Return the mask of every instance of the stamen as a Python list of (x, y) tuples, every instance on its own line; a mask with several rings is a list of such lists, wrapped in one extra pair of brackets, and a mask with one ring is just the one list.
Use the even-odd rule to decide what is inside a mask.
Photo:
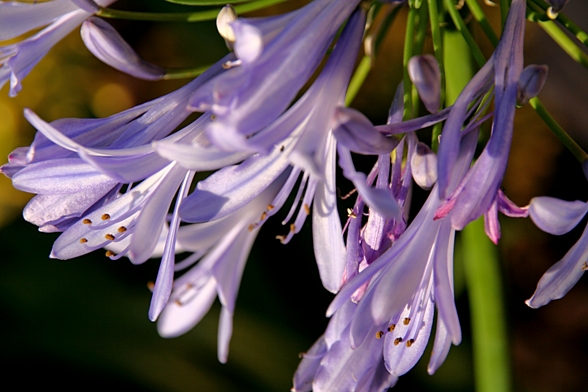
[(123, 233), (127, 231), (127, 228), (124, 226), (120, 226), (117, 231), (120, 233)]
[(584, 262), (582, 268), (581, 267), (582, 271), (587, 271), (588, 269), (588, 263), (586, 262)]
[(275, 208), (274, 205), (270, 204), (268, 204), (267, 209), (269, 211), (273, 210)]
[(222, 64), (222, 68), (225, 69), (230, 69), (241, 65), (242, 61), (239, 59), (232, 61), (228, 61)]
[(310, 215), (310, 208), (308, 204), (304, 204), (303, 207), (306, 214), (306, 215)]
[(398, 339), (397, 337), (394, 341), (394, 345), (396, 345), (396, 346), (400, 344), (401, 343), (403, 339), (400, 336)]
[(409, 347), (413, 346), (412, 345), (415, 341), (414, 339), (410, 339), (406, 342), (406, 346)]
[(279, 241), (283, 244), (284, 242), (286, 237), (282, 235), (277, 235), (275, 238), (279, 240), (281, 240)]
[(403, 320), (403, 324), (405, 325), (409, 325), (409, 324), (411, 320), (410, 318), (406, 318)]
[(105, 220), (109, 220), (110, 219), (110, 215), (106, 213), (102, 215), (101, 218), (101, 219), (105, 221)]
[(351, 208), (347, 208), (347, 213), (349, 218), (353, 218), (353, 219), (357, 218), (357, 216), (354, 211)]
[(250, 224), (248, 227), (248, 231), (251, 232), (256, 228), (256, 225), (254, 224)]
[(107, 250), (105, 254), (106, 257), (110, 257), (115, 256), (115, 253), (113, 251), (109, 250)]
[(396, 324), (392, 324), (386, 329), (390, 332), (394, 331), (396, 327)]
[(385, 334), (384, 331), (379, 331), (377, 332), (376, 333), (376, 339), (381, 339), (384, 335)]
[(106, 234), (105, 236), (105, 240), (106, 239), (110, 241), (113, 241), (115, 238), (115, 236), (111, 234)]
[(92, 223), (92, 221), (91, 220), (86, 218), (87, 219), (83, 219), (82, 223), (86, 225), (91, 225)]
[(149, 281), (148, 283), (147, 281), (147, 288), (152, 292), (153, 292), (155, 284), (153, 281)]
[(179, 299), (175, 299), (174, 302), (175, 304), (179, 306), (183, 306), (183, 304)]
[(296, 227), (295, 224), (291, 224), (290, 227), (290, 232), (294, 232), (296, 231)]
[(267, 212), (264, 211), (261, 215), (260, 220), (260, 221), (264, 221), (267, 217)]
[(217, 115), (211, 114), (210, 118), (212, 121), (216, 120), (217, 117), (215, 116)]
[(78, 241), (83, 244), (83, 243), (87, 243), (89, 241), (85, 238), (82, 238)]

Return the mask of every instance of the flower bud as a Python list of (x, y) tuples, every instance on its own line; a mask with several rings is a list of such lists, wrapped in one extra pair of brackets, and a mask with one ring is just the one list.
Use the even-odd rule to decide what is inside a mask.
[(518, 84), (517, 101), (519, 105), (525, 105), (532, 98), (536, 97), (542, 89), (547, 77), (548, 69), (547, 65), (538, 65), (534, 64), (527, 66), (522, 72)]
[(552, 6), (547, 10), (547, 14), (550, 19), (554, 19), (557, 18), (557, 15), (569, 0), (545, 0)]
[(430, 190), (437, 180), (437, 156), (427, 145), (421, 142), (418, 142), (415, 152), (411, 158), (411, 166), (413, 178), (420, 187), (426, 190)]
[(429, 54), (424, 54), (426, 55), (415, 56), (410, 59), (408, 65), (408, 70), (411, 81), (413, 82), (426, 108), (429, 112), (434, 113), (438, 111), (440, 104), (440, 81), (441, 79), (440, 70), (435, 57)]
[(222, 8), (217, 17), (216, 22), (217, 29), (219, 33), (224, 40), (229, 50), (233, 50), (233, 44), (235, 41), (235, 35), (233, 30), (230, 25), (233, 22), (237, 19), (237, 15), (234, 8), (230, 5), (227, 5)]

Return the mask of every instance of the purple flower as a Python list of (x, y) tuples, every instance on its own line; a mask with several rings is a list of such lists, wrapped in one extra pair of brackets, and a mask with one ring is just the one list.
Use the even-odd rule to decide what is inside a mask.
[[(348, 224), (347, 259), (344, 284), (326, 313), (332, 317), (326, 332), (303, 358), (294, 379), (294, 391), (367, 390), (383, 390), (394, 385), (397, 378), (408, 371), (422, 356), (431, 332), (435, 307), (438, 313), (435, 343), (428, 371), (432, 374), (443, 363), (452, 342), (457, 345), (461, 340), (461, 332), (453, 298), (453, 250), (454, 230), (449, 219), (434, 220), (435, 212), (441, 203), (435, 184), (425, 204), (407, 228), (402, 220), (386, 218), (370, 208), (367, 222), (362, 230), (363, 203), (359, 197)], [(417, 152), (417, 141), (415, 135), (406, 135), (409, 148), (406, 167), (402, 167), (402, 143), (398, 145), (391, 171), (389, 157), (380, 155), (377, 165), (368, 178), (371, 183), (377, 175), (376, 187), (392, 193), (407, 214), (406, 198), (413, 170), (410, 166)], [(452, 181), (459, 182), (464, 176), (474, 154), (478, 133), (475, 129), (466, 135), (461, 142), (460, 153), (453, 168)], [(399, 121), (400, 108), (391, 114), (393, 121)]]
[[(497, 49), (485, 66), (476, 74), (464, 89), (453, 106), (443, 130), (439, 147), (438, 166), (439, 196), (445, 200), (435, 218), (442, 218), (451, 210), (452, 226), (458, 230), (485, 213), (496, 199), (499, 187), (506, 169), (513, 129), (513, 122), (516, 105), (518, 86), (523, 64), (523, 53), (522, 49), (525, 21), (525, 2), (521, 0), (514, 0), (509, 11), (504, 31)], [(465, 121), (472, 112), (467, 106), (475, 102), (474, 109), (483, 101), (482, 96), (490, 90), (492, 76), (494, 80), (494, 114), (491, 136), (481, 155), (462, 181), (458, 184), (452, 181), (451, 175), (453, 165), (458, 156), (460, 140), (472, 129), (478, 126), (485, 118), (479, 119), (479, 115), (484, 112), (486, 108), (478, 108), (477, 113), (468, 125), (462, 130)], [(456, 185), (449, 186), (450, 182)]]
[[(545, 305), (553, 300), (562, 298), (576, 283), (588, 268), (588, 226), (582, 234), (580, 238), (572, 247), (561, 260), (556, 263), (542, 276), (532, 297), (525, 302), (532, 308), (538, 308)], [(588, 203), (577, 201), (570, 202), (548, 197), (537, 197), (532, 199), (529, 208), (529, 214), (534, 223), (542, 230), (551, 234), (560, 235), (567, 233), (579, 223), (588, 211)]]
[[(288, 172), (289, 176), (278, 193), (261, 214), (258, 224), (262, 223), (280, 209), (293, 189), (299, 177), (303, 177), (296, 195), (294, 203), (284, 223), (294, 220), (289, 226), (288, 233), (280, 239), (286, 244), (302, 227), (313, 203), (313, 229), (315, 241), (315, 254), (323, 283), (328, 290), (336, 292), (341, 285), (343, 244), (341, 236), (341, 226), (336, 206), (335, 163), (336, 143), (331, 131), (333, 114), (337, 106), (343, 103), (346, 88), (360, 43), (365, 18), (364, 11), (357, 11), (349, 20), (325, 67), (313, 85), (294, 105), (276, 120), (246, 141), (245, 151), (262, 150), (238, 165), (223, 168), (198, 184), (195, 191), (186, 198), (180, 210), (182, 220), (195, 223), (208, 222), (223, 218), (238, 210), (262, 193), (283, 173)], [(191, 159), (194, 146), (186, 144), (160, 142), (155, 146), (163, 156), (173, 159), (187, 169), (196, 170), (199, 164)]]
[(210, 82), (191, 99), (190, 106), (197, 111), (211, 110), (216, 117), (216, 121), (208, 128), (209, 137), (219, 146), (226, 149), (244, 148), (236, 143), (244, 143), (246, 138), (272, 123), (290, 104), (318, 66), (332, 40), (342, 24), (356, 7), (360, 0), (317, 0), (296, 11), (278, 17), (257, 19), (239, 19), (229, 24), (234, 36), (234, 48), (237, 60), (227, 64), (228, 72)]
[[(18, 43), (0, 47), (0, 88), (10, 80), (10, 96), (14, 96), (22, 89), (21, 82), (53, 46), (81, 24), (85, 20), (98, 10), (98, 6), (91, 11), (83, 1), (56, 0), (46, 3), (32, 3), (4, 2), (0, 3), (0, 40), (11, 39), (36, 28), (49, 25), (34, 35)], [(98, 4), (106, 6), (114, 2), (114, 0), (99, 0)]]

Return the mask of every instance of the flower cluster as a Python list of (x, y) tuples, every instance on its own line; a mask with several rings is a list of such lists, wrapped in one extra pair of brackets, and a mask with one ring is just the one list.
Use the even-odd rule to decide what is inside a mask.
[[(221, 10), (216, 24), (230, 52), (181, 89), (106, 118), (64, 119), (46, 122), (28, 108), (23, 115), (38, 131), (31, 145), (14, 150), (0, 169), (18, 189), (35, 195), (23, 210), (24, 218), (44, 232), (59, 232), (50, 257), (67, 260), (103, 248), (110, 259), (128, 258), (134, 265), (161, 258), (148, 315), (163, 337), (185, 334), (203, 318), (217, 297), (222, 305), (218, 335), (218, 359), (227, 362), (237, 292), (248, 255), (262, 225), (289, 203), (284, 223), (289, 229), (278, 239), (286, 245), (310, 218), (315, 258), (324, 288), (336, 295), (326, 314), (332, 318), (323, 336), (305, 353), (294, 377), (293, 391), (380, 391), (391, 387), (424, 355), (436, 316), (436, 331), (428, 371), (433, 374), (462, 336), (454, 299), (453, 260), (455, 235), (470, 223), (483, 216), (487, 236), (496, 244), (501, 236), (498, 212), (511, 217), (530, 217), (541, 230), (560, 236), (575, 227), (588, 211), (588, 204), (536, 196), (527, 207), (517, 207), (500, 188), (507, 166), (517, 106), (526, 105), (538, 95), (547, 76), (547, 66), (524, 65), (523, 50), (527, 5), (526, 0), (512, 0), (494, 51), (449, 106), (444, 100), (445, 79), (439, 47), (433, 54), (415, 52), (406, 64), (405, 80), (397, 90), (386, 124), (374, 126), (363, 114), (346, 106), (346, 97), (363, 41), (367, 57), (374, 56), (388, 17), (403, 8), (418, 9), (417, 1), (314, 0), (295, 10), (280, 15), (251, 18), (238, 17), (230, 5)], [(40, 3), (0, 2), (0, 40), (12, 39), (37, 28), (47, 26), (27, 39), (0, 47), (0, 87), (9, 81), (11, 97), (20, 92), (22, 80), (56, 42), (81, 25), (82, 38), (89, 51), (110, 66), (140, 79), (165, 79), (171, 71), (143, 60), (100, 15), (113, 1), (57, 0)], [(587, 269), (588, 228), (570, 251), (543, 276), (527, 305), (536, 308), (565, 295)], [(358, 192), (344, 226), (338, 213), (337, 168)], [(415, 185), (430, 193), (422, 206), (411, 217), (411, 196)], [(375, 164), (367, 175), (356, 169), (353, 154), (373, 157)], [(413, 117), (406, 105), (419, 99), (428, 113)], [(552, 1), (546, 15), (554, 19), (567, 1)], [(433, 127), (435, 135), (429, 145), (417, 131)], [(207, 178), (195, 182), (196, 172), (213, 171)], [(200, 116), (185, 125), (194, 112)]]

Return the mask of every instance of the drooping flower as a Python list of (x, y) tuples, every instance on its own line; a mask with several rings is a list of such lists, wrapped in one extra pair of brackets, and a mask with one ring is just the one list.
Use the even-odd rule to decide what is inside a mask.
[(116, 0), (97, 0), (95, 4), (90, 1), (53, 0), (45, 3), (34, 3), (4, 2), (0, 3), (0, 40), (8, 40), (39, 27), (48, 26), (32, 36), (15, 44), (0, 46), (0, 88), (10, 80), (10, 96), (14, 96), (22, 89), (21, 82), (54, 45), (66, 36), (99, 9), (97, 5), (108, 6)]
[[(525, 302), (532, 308), (538, 308), (547, 304), (553, 300), (562, 298), (577, 282), (588, 268), (588, 226), (582, 234), (580, 238), (564, 256), (561, 260), (556, 263), (542, 276), (532, 297)], [(532, 199), (529, 208), (529, 214), (534, 223), (542, 230), (551, 234), (558, 235), (564, 234), (575, 228), (588, 211), (588, 203), (577, 201), (571, 202), (549, 197), (537, 197)]]
[[(502, 36), (495, 52), (490, 59), (472, 79), (464, 89), (453, 106), (443, 130), (439, 147), (439, 196), (445, 200), (435, 218), (443, 218), (450, 210), (453, 227), (458, 230), (485, 213), (495, 200), (506, 169), (513, 129), (513, 123), (520, 77), (523, 65), (523, 41), (525, 21), (525, 0), (514, 0), (511, 5)], [(490, 90), (492, 76), (494, 88), (494, 110), (491, 136), (484, 150), (474, 165), (460, 183), (450, 187), (452, 168), (458, 155), (460, 139), (470, 130), (486, 118), (480, 120), (477, 116), (462, 130), (465, 121), (469, 114), (468, 105), (473, 102), (482, 102), (481, 97)], [(484, 108), (480, 108), (478, 114), (484, 113)]]

